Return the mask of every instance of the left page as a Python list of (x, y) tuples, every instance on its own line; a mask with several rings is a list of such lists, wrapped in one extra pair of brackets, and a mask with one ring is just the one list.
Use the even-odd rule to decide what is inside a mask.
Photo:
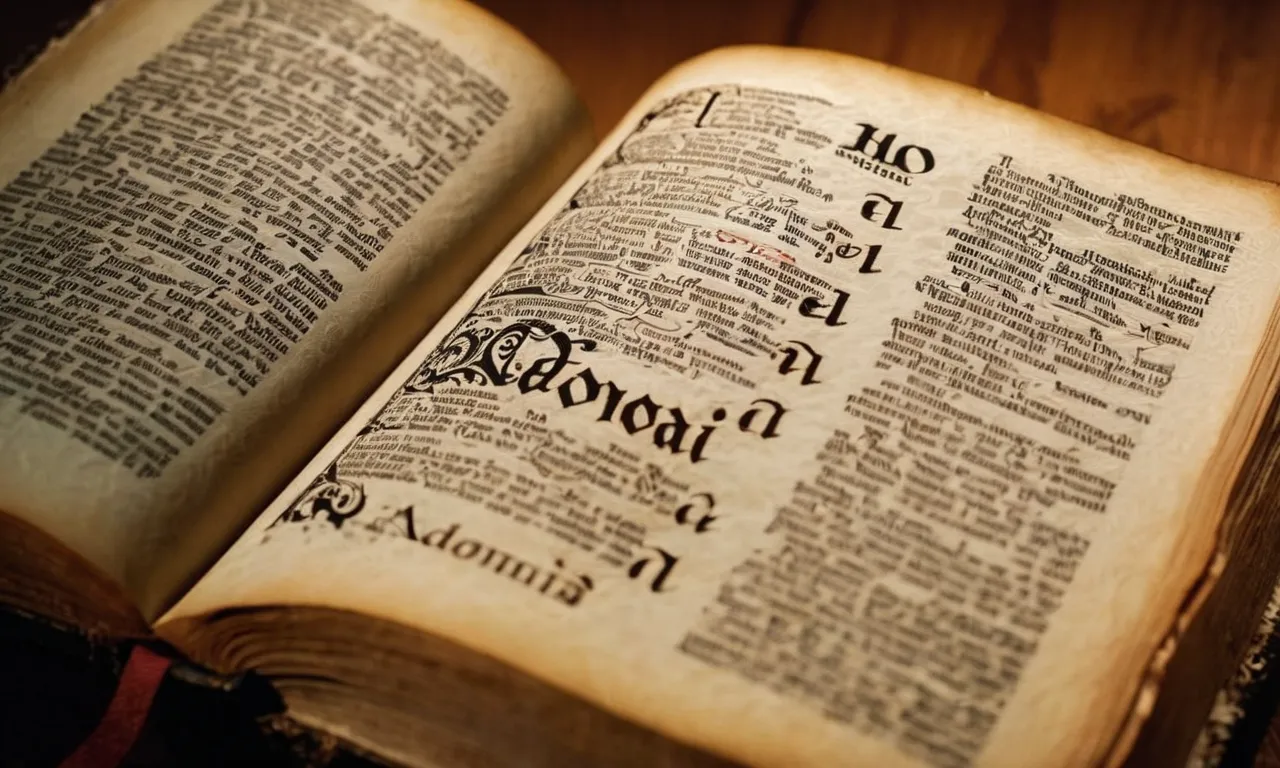
[(584, 113), (560, 71), (523, 37), (486, 13), (459, 0), (120, 0), (109, 2), (0, 96), (0, 447), (0, 510), (25, 531), (38, 530), (89, 562), (149, 619), (201, 571), (297, 465), (406, 351), (583, 156), (590, 144)]

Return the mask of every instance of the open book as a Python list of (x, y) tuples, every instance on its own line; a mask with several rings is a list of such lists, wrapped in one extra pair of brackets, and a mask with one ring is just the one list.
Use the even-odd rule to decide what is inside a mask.
[(511, 29), (459, 0), (118, 0), (108, 3), (0, 96), (0, 603), (106, 635), (159, 635), (196, 661), (223, 672), (254, 670), (272, 681), (296, 719), (402, 765), (1077, 765), (1182, 759), (1258, 617), (1270, 582), (1259, 555), (1280, 541), (1275, 514), (1249, 502), (1269, 477), (1271, 443), (1260, 439), (1277, 388), (1280, 198), (1275, 187), (1194, 166), (966, 89), (845, 56), (767, 48), (725, 49), (688, 62), (659, 80), (594, 151), (581, 107), (556, 67)]

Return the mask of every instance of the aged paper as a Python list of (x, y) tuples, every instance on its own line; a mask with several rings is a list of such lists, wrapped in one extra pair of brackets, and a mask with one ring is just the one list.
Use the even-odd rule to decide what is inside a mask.
[(1206, 171), (943, 84), (839, 57), (751, 48), (709, 55), (664, 78), (345, 429), (171, 615), (182, 618), (229, 605), (304, 604), (358, 610), (442, 634), (495, 656), (664, 733), (752, 764), (1077, 765), (1102, 759), (1180, 602), (1209, 560), (1218, 519), (1187, 505), (1225, 430), (1272, 312), (1280, 271), (1265, 255), (1276, 246), (1276, 198), (1271, 188)]
[(43, 529), (106, 572), (152, 617), (217, 554), (324, 435), (405, 350), (556, 185), (584, 150), (585, 126), (569, 88), (552, 64), (515, 33), (468, 4), (449, 1), (119, 0), (106, 8), (0, 98), (0, 340), (0, 430), (7, 459), (0, 468), (0, 508)]

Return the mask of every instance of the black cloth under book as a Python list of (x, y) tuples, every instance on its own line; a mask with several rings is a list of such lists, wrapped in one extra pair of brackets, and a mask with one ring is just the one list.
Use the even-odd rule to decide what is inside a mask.
[[(283, 703), (263, 680), (250, 675), (228, 680), (185, 664), (171, 648), (148, 642), (153, 651), (176, 658), (161, 682), (139, 735), (120, 768), (224, 768), (228, 766), (256, 766), (286, 768), (373, 768), (381, 764), (327, 737), (290, 723), (283, 715)], [(4, 768), (55, 768), (90, 735), (107, 709), (134, 643), (90, 637), (73, 629), (56, 627), (36, 617), (0, 608), (0, 765)]]

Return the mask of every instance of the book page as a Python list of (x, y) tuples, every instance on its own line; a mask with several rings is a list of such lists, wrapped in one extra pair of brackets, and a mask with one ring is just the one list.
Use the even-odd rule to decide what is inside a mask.
[(585, 119), (563, 76), (531, 44), (488, 14), (456, 0), (117, 0), (103, 9), (0, 97), (0, 437), (7, 460), (0, 464), (0, 509), (41, 528), (114, 578), (151, 618), (214, 557), (425, 331), (586, 153)]
[(364, 408), (165, 621), (235, 606), (307, 604), (361, 611), (458, 640), (678, 739), (754, 765), (1086, 765), (1103, 759), (1122, 729), (1152, 657), (1211, 557), (1219, 519), (1190, 503), (1216, 460), (1277, 298), (1277, 197), (1272, 187), (1201, 169), (964, 89), (841, 56), (740, 48), (699, 58), (663, 79)]

